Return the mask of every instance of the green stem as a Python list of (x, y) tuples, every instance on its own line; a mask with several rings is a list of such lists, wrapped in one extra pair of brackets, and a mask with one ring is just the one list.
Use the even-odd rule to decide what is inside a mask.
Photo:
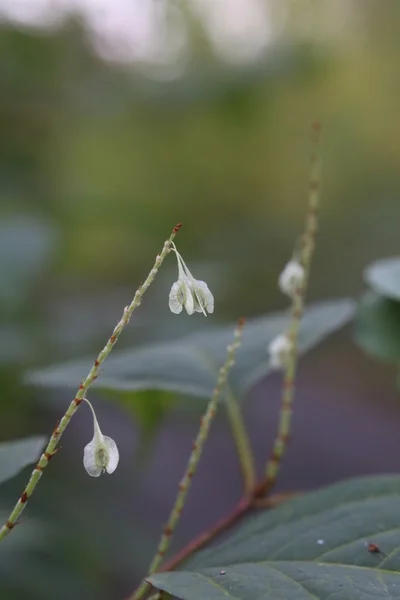
[[(170, 545), (174, 531), (179, 520), (194, 476), (215, 415), (221, 394), (226, 385), (229, 373), (234, 364), (236, 353), (241, 344), (242, 332), (244, 322), (242, 319), (235, 331), (233, 342), (227, 347), (227, 357), (225, 362), (220, 369), (218, 376), (217, 383), (207, 407), (206, 411), (200, 422), (200, 427), (183, 477), (179, 485), (179, 488), (175, 503), (163, 532), (154, 557), (151, 563), (148, 572), (149, 576), (158, 570)], [(151, 585), (144, 579), (137, 590), (130, 596), (129, 600), (138, 600), (144, 597), (151, 588)]]
[(234, 440), (240, 464), (244, 482), (245, 494), (250, 495), (256, 483), (256, 471), (254, 457), (249, 437), (238, 402), (229, 386), (226, 393), (226, 406), (229, 422)]
[[(254, 456), (249, 436), (237, 398), (234, 395), (229, 385), (227, 385), (225, 397), (225, 404), (231, 431), (235, 444), (235, 448), (238, 456), (240, 467), (242, 472), (244, 487), (244, 493), (246, 496), (251, 494), (254, 488), (257, 478)], [(204, 353), (204, 360), (218, 375), (217, 365)]]
[(76, 394), (61, 420), (55, 428), (47, 446), (34, 469), (27, 485), (6, 522), (0, 530), (0, 542), (14, 528), (30, 497), (34, 491), (43, 473), (50, 460), (57, 451), (57, 446), (61, 437), (85, 396), (92, 383), (97, 379), (101, 366), (112, 350), (120, 335), (129, 322), (133, 312), (138, 308), (146, 291), (153, 281), (158, 272), (161, 265), (171, 249), (172, 243), (182, 224), (178, 224), (174, 228), (169, 239), (165, 242), (161, 253), (157, 256), (152, 269), (143, 284), (138, 288), (130, 305), (125, 308), (122, 316), (105, 346), (96, 359), (89, 373), (79, 386)]
[(281, 462), (286, 450), (290, 434), (294, 396), (294, 387), (298, 358), (298, 337), (300, 325), (304, 310), (306, 294), (310, 271), (311, 261), (315, 245), (315, 237), (318, 223), (317, 214), (319, 208), (320, 186), (320, 157), (317, 150), (319, 139), (320, 124), (314, 123), (311, 136), (314, 147), (311, 157), (308, 210), (306, 218), (305, 231), (302, 242), (302, 249), (300, 255), (300, 261), (304, 269), (304, 279), (301, 286), (294, 295), (293, 299), (289, 326), (287, 334), (291, 342), (291, 352), (284, 372), (282, 397), (277, 436), (274, 443), (272, 455), (266, 465), (265, 470), (265, 479), (260, 489), (264, 493), (270, 490), (275, 483), (280, 467)]

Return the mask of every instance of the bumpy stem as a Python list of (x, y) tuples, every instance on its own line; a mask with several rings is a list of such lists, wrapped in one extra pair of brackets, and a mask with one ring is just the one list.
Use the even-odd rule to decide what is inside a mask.
[(315, 237), (318, 223), (317, 214), (319, 206), (320, 186), (320, 158), (318, 150), (320, 123), (314, 123), (312, 128), (311, 137), (313, 148), (310, 158), (311, 162), (308, 207), (300, 257), (300, 261), (304, 269), (304, 277), (302, 285), (296, 291), (293, 298), (290, 321), (287, 335), (291, 342), (291, 352), (284, 373), (281, 406), (277, 436), (274, 443), (272, 455), (266, 465), (265, 472), (265, 479), (259, 489), (260, 495), (269, 491), (275, 483), (280, 467), (281, 461), (286, 450), (290, 434), (294, 395), (294, 384), (298, 359), (298, 339), (299, 329), (303, 313), (312, 257), (315, 245)]
[(75, 396), (61, 420), (55, 428), (47, 446), (34, 469), (27, 485), (6, 522), (0, 530), (0, 541), (14, 528), (30, 497), (34, 491), (40, 479), (45, 468), (58, 449), (57, 445), (72, 417), (77, 410), (92, 383), (97, 379), (101, 366), (112, 350), (120, 335), (129, 322), (133, 312), (140, 304), (144, 294), (155, 278), (163, 261), (171, 250), (173, 240), (181, 227), (180, 223), (174, 227), (169, 238), (164, 244), (162, 251), (156, 258), (154, 265), (143, 284), (139, 286), (130, 305), (125, 308), (122, 317), (115, 327), (107, 343), (96, 359), (89, 373), (79, 386)]
[[(149, 576), (158, 570), (170, 545), (174, 531), (179, 520), (194, 476), (207, 438), (214, 419), (221, 394), (226, 385), (229, 373), (234, 364), (236, 353), (241, 344), (242, 332), (244, 320), (241, 320), (235, 332), (233, 342), (227, 347), (227, 357), (225, 362), (222, 366), (219, 371), (217, 383), (207, 407), (206, 411), (200, 422), (200, 427), (183, 477), (179, 485), (178, 493), (167, 523), (164, 528), (156, 553), (151, 563), (148, 572)], [(130, 600), (139, 600), (152, 588), (144, 579), (138, 589), (131, 595)]]

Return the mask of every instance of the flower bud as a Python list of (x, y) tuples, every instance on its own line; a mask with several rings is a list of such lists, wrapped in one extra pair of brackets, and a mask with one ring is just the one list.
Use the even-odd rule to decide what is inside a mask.
[(282, 292), (292, 298), (295, 294), (302, 286), (304, 281), (305, 273), (304, 267), (296, 260), (290, 260), (287, 264), (282, 272), (279, 277), (279, 287)]
[(270, 343), (268, 349), (270, 357), (270, 367), (275, 370), (280, 369), (284, 369), (288, 362), (293, 345), (289, 338), (286, 334), (280, 334)]
[(93, 415), (94, 429), (94, 435), (92, 440), (85, 447), (83, 461), (85, 469), (90, 476), (97, 477), (106, 472), (109, 474), (113, 473), (117, 467), (119, 460), (119, 452), (115, 441), (111, 438), (102, 434), (92, 405), (85, 397), (84, 399), (91, 409)]

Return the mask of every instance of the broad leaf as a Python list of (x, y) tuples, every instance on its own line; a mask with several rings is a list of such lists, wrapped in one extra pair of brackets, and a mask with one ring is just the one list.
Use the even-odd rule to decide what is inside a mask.
[(364, 349), (372, 355), (382, 360), (393, 362), (398, 362), (400, 358), (400, 302), (390, 300), (370, 291), (365, 294), (361, 299), (356, 320), (355, 333), (355, 341)]
[(372, 289), (383, 296), (395, 300), (400, 301), (400, 257), (394, 257), (377, 261), (368, 266), (364, 274), (365, 279)]
[(0, 483), (1, 483), (13, 477), (20, 472), (23, 468), (37, 460), (41, 451), (45, 445), (46, 438), (42, 436), (34, 436), (19, 440), (15, 440), (0, 443)]
[[(182, 571), (156, 574), (149, 578), (152, 585), (183, 600), (217, 600), (231, 598), (238, 600), (326, 600), (331, 597), (340, 600), (360, 600), (400, 598), (400, 478), (396, 476), (383, 476), (374, 478), (363, 478), (346, 481), (289, 501), (277, 509), (266, 511), (244, 521), (225, 542), (197, 554), (182, 567)], [(381, 551), (373, 554), (367, 550), (370, 542), (377, 544)]]
[[(226, 346), (231, 342), (235, 323), (228, 326), (221, 326), (194, 333), (177, 340), (150, 345), (140, 348), (114, 352), (105, 365), (104, 374), (95, 384), (97, 388), (119, 390), (132, 390), (157, 389), (203, 397), (209, 397), (215, 385), (218, 368), (224, 362), (226, 354)], [(233, 389), (239, 395), (243, 395), (270, 370), (267, 351), (268, 343), (286, 328), (289, 316), (283, 312), (248, 320), (244, 329), (243, 342), (230, 378)], [(302, 354), (315, 345), (332, 332), (343, 325), (354, 315), (355, 306), (351, 300), (337, 300), (313, 305), (306, 312), (301, 325), (299, 339), (299, 349)], [(28, 382), (39, 385), (56, 387), (61, 385), (73, 387), (87, 374), (92, 364), (92, 359), (65, 363), (29, 373), (27, 378)]]

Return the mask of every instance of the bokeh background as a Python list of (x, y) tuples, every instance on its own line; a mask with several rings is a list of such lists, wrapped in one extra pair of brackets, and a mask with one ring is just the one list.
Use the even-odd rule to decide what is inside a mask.
[[(22, 383), (26, 369), (98, 352), (176, 221), (184, 222), (177, 245), (196, 276), (208, 282), (216, 297), (216, 313), (206, 322), (221, 323), (286, 307), (275, 282), (301, 231), (306, 205), (310, 123), (318, 118), (323, 124), (324, 189), (319, 238), (309, 298), (356, 297), (363, 288), (362, 270), (371, 260), (399, 253), (400, 191), (400, 73), (400, 3), (393, 0), (0, 0), (0, 440), (49, 433), (71, 398), (65, 390), (37, 390)], [(143, 573), (174, 496), (195, 431), (202, 401), (184, 398), (185, 409), (151, 410), (165, 404), (150, 392), (129, 408), (92, 393), (104, 431), (119, 441), (121, 465), (112, 477), (89, 479), (82, 466), (82, 449), (92, 436), (91, 414), (84, 407), (72, 422), (62, 442), (62, 450), (46, 473), (24, 515), (23, 522), (1, 546), (1, 600), (121, 599), (129, 593)], [(400, 412), (392, 368), (378, 364), (354, 346), (350, 326), (302, 360), (292, 442), (277, 490), (306, 490), (350, 475), (398, 470)], [(227, 511), (239, 496), (241, 484), (232, 443), (223, 417), (215, 425), (175, 541), (176, 548)], [(120, 343), (120, 348), (180, 335), (205, 325), (202, 316), (171, 315), (167, 303), (169, 287), (176, 278), (176, 265), (170, 256)], [(273, 376), (254, 390), (245, 408), (260, 467), (272, 443), (279, 398), (279, 376)], [(0, 512), (5, 517), (25, 483), (29, 469), (0, 488)]]

